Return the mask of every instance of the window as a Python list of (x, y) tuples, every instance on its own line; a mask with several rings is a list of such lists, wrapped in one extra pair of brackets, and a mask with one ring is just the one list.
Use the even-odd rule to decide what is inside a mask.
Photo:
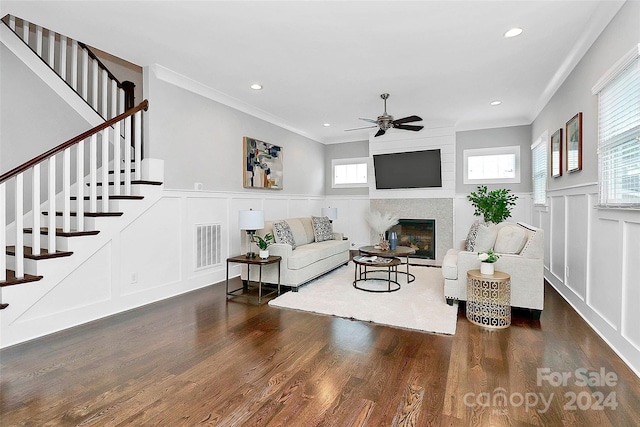
[(332, 188), (363, 187), (368, 186), (368, 170), (369, 158), (350, 158), (348, 159), (336, 159), (332, 160), (332, 169), (333, 173), (332, 180)]
[(640, 44), (621, 59), (593, 88), (593, 93), (598, 95), (598, 160), (599, 182), (599, 201), (601, 205), (611, 207), (627, 207), (640, 208), (640, 48)]
[(534, 199), (534, 205), (545, 205), (546, 203), (547, 167), (547, 150), (548, 132), (546, 131), (531, 145), (532, 157), (532, 176)]
[(520, 169), (519, 165), (520, 157), (520, 146), (509, 146), (507, 147), (497, 147), (477, 149), (469, 149), (463, 151), (464, 168), (464, 184), (508, 183), (520, 183)]

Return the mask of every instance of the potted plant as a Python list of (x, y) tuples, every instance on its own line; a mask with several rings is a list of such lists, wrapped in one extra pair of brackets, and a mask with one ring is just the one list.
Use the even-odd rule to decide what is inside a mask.
[(486, 186), (479, 186), (476, 192), (470, 193), (466, 198), (471, 202), (475, 209), (474, 216), (483, 216), (484, 221), (497, 224), (505, 220), (511, 216), (511, 209), (518, 197), (510, 193), (510, 189), (500, 189), (489, 191)]
[(265, 259), (269, 257), (268, 246), (274, 242), (274, 237), (270, 232), (264, 236), (264, 238), (258, 235), (253, 235), (253, 240), (260, 249), (259, 254), (259, 258)]
[(379, 244), (375, 247), (384, 250), (388, 250), (390, 246), (385, 237), (385, 232), (390, 228), (398, 223), (399, 215), (392, 213), (384, 213), (377, 211), (370, 211), (367, 216), (366, 219), (371, 228), (378, 234)]
[(494, 275), (494, 263), (499, 259), (500, 255), (496, 254), (493, 250), (490, 250), (486, 252), (478, 252), (478, 258), (481, 262), (481, 266), (480, 270), (483, 275)]

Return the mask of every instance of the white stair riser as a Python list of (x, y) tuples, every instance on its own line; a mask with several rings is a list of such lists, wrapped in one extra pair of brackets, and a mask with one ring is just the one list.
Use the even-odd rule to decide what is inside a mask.
[[(40, 234), (24, 233), (24, 242), (25, 246), (37, 247), (39, 245), (40, 248), (48, 248), (48, 236)], [(56, 249), (65, 251), (69, 250), (69, 239), (71, 238), (66, 237), (56, 236)], [(34, 236), (36, 241), (38, 244), (34, 244)]]
[[(25, 274), (38, 275), (38, 271), (37, 267), (38, 261), (24, 258), (24, 270)], [(7, 255), (7, 269), (16, 271), (15, 264), (15, 256), (11, 255)]]

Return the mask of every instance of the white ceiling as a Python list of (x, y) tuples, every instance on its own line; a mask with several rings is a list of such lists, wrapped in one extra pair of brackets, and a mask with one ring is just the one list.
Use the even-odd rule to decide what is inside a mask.
[[(328, 143), (368, 139), (369, 131), (345, 132), (347, 128), (366, 126), (358, 117), (374, 118), (384, 111), (380, 93), (391, 93), (386, 110), (397, 119), (414, 113), (427, 121), (454, 123), (459, 130), (530, 124), (565, 78), (625, 1), (473, 1), (52, 1), (1, 1), (1, 15), (10, 13), (69, 36), (141, 66), (157, 64), (203, 84), (239, 108), (321, 142)], [(503, 32), (515, 26), (525, 29), (520, 37), (504, 39)], [(260, 91), (250, 90), (249, 85), (257, 81), (265, 87)], [(502, 100), (500, 107), (489, 106), (494, 99)]]

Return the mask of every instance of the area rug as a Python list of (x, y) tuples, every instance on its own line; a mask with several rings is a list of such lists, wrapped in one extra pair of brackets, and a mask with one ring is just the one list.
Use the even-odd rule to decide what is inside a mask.
[[(396, 327), (451, 335), (455, 334), (458, 307), (456, 303), (452, 306), (447, 305), (444, 297), (442, 272), (439, 268), (420, 266), (411, 266), (409, 271), (417, 277), (413, 282), (407, 283), (406, 275), (398, 274), (398, 281), (401, 285), (401, 290), (389, 293), (373, 293), (355, 289), (352, 284), (354, 279), (354, 265), (351, 261), (347, 266), (343, 266), (299, 288), (298, 292), (288, 292), (270, 301), (269, 305), (282, 308), (292, 309), (376, 323)], [(386, 287), (387, 283), (380, 280), (372, 280), (364, 283), (359, 282), (359, 286), (374, 287)], [(376, 273), (375, 277), (386, 277), (386, 273)], [(398, 270), (406, 268), (402, 265)]]

